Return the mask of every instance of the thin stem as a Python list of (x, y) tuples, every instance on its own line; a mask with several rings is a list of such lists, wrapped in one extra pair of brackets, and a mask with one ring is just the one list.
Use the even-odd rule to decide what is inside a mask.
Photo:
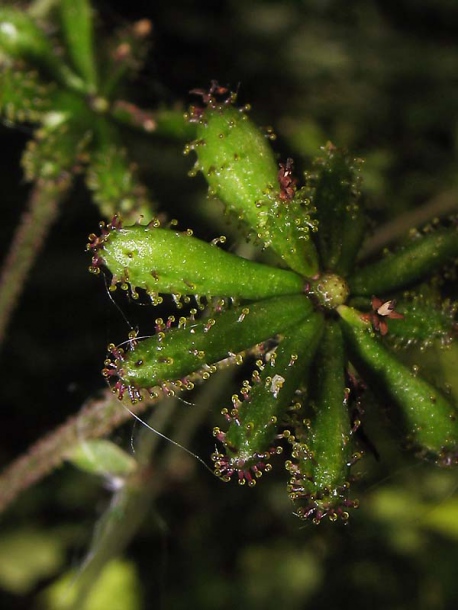
[[(183, 450), (179, 451), (181, 445), (189, 453), (187, 446), (207, 415), (210, 407), (226, 388), (232, 377), (231, 371), (225, 371), (212, 378), (195, 396), (196, 403), (187, 407), (180, 406), (186, 411), (177, 418), (175, 413), (180, 404), (178, 399), (163, 401), (154, 411), (147, 423), (147, 427), (142, 429), (137, 439), (135, 455), (138, 463), (138, 469), (128, 477), (123, 486), (115, 493), (109, 506), (97, 525), (92, 544), (85, 562), (74, 583), (75, 590), (70, 610), (80, 610), (84, 608), (91, 591), (105, 566), (125, 549), (141, 525), (153, 502), (163, 491), (171, 483), (190, 478), (190, 467), (182, 461)], [(162, 431), (170, 421), (174, 423), (171, 434), (171, 442), (161, 456), (157, 455), (162, 437), (153, 433), (151, 429)]]
[(37, 181), (33, 187), (27, 207), (22, 217), (3, 265), (0, 276), (0, 345), (3, 342), (10, 319), (22, 291), (28, 275), (41, 249), (49, 231), (58, 213), (59, 204), (68, 192), (71, 185), (71, 180), (67, 178), (57, 182)]
[(398, 217), (382, 226), (374, 235), (370, 236), (363, 246), (360, 253), (359, 260), (363, 261), (390, 244), (404, 237), (410, 229), (420, 227), (435, 218), (439, 218), (458, 212), (458, 193), (454, 190), (441, 193), (421, 206), (398, 216)]
[[(20, 493), (27, 489), (49, 474), (57, 467), (62, 464), (77, 444), (92, 438), (98, 438), (108, 434), (131, 418), (133, 414), (140, 414), (149, 407), (156, 404), (164, 397), (170, 395), (170, 389), (165, 386), (155, 389), (159, 397), (153, 399), (146, 398), (134, 404), (124, 403), (127, 408), (123, 408), (123, 403), (118, 400), (108, 388), (99, 397), (89, 401), (76, 416), (70, 418), (67, 422), (38, 441), (24, 454), (7, 467), (0, 475), (0, 513), (6, 509), (17, 497)], [(201, 374), (198, 372), (188, 377), (195, 384), (203, 382)], [(221, 370), (233, 362), (230, 358), (215, 365)], [(181, 391), (174, 387), (175, 392)]]
[[(21, 456), (6, 468), (0, 476), (0, 512), (4, 511), (7, 507), (20, 493), (36, 483), (62, 464), (74, 447), (83, 440), (102, 437), (131, 418), (129, 411), (123, 408), (118, 399), (108, 389), (103, 392), (101, 396), (88, 402), (77, 415), (71, 418), (64, 424), (31, 446), (27, 453)], [(134, 405), (128, 405), (132, 412), (138, 413), (158, 402), (159, 398), (154, 400), (143, 400)]]
[[(151, 505), (153, 499), (159, 491), (164, 476), (155, 470), (153, 478), (152, 468), (149, 464), (152, 455), (157, 448), (160, 437), (149, 431), (148, 436), (141, 434), (139, 440), (136, 444), (136, 455), (139, 467), (133, 474), (129, 476), (120, 489), (114, 494), (109, 506), (97, 524), (92, 543), (84, 563), (73, 585), (73, 599), (69, 610), (79, 610), (83, 608), (92, 589), (106, 565), (123, 551), (141, 525)], [(175, 413), (178, 400), (166, 400), (155, 410), (149, 422), (152, 427), (162, 429)]]

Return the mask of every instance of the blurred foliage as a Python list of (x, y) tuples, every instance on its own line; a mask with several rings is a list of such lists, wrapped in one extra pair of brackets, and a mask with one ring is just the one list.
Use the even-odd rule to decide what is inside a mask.
[[(141, 610), (141, 595), (140, 590), (141, 586), (134, 566), (131, 562), (115, 560), (106, 566), (87, 600), (85, 608), (89, 610), (104, 610), (108, 607), (112, 610)], [(68, 574), (51, 586), (42, 597), (42, 605), (50, 610), (62, 610), (71, 606), (74, 588), (71, 584), (73, 580), (78, 578), (78, 573)]]
[[(190, 88), (205, 87), (213, 77), (223, 84), (240, 85), (240, 100), (253, 104), (255, 121), (273, 126), (278, 135), (277, 151), (294, 153), (299, 167), (328, 139), (364, 158), (365, 196), (376, 221), (386, 221), (457, 189), (458, 83), (456, 78), (458, 5), (450, 0), (415, 2), (308, 0), (165, 2), (98, 2), (100, 32), (111, 31), (134, 19), (151, 18), (154, 42), (145, 67), (131, 86), (129, 98), (148, 108), (183, 104)], [(381, 457), (364, 461), (364, 481), (358, 495), (363, 501), (347, 527), (330, 524), (303, 527), (285, 504), (283, 474), (278, 468), (254, 490), (220, 484), (197, 461), (177, 450), (176, 477), (169, 477), (143, 526), (127, 551), (128, 560), (107, 567), (92, 595), (108, 595), (86, 608), (114, 608), (120, 599), (124, 608), (274, 609), (334, 608), (349, 604), (355, 609), (440, 610), (455, 607), (458, 588), (456, 577), (458, 508), (456, 500), (457, 474), (414, 462), (394, 445), (379, 418), (373, 416), (368, 405), (366, 431)], [(100, 218), (84, 189), (76, 187), (37, 264), (15, 316), (1, 359), (1, 393), (2, 415), (0, 458), (6, 464), (45, 432), (76, 411), (84, 400), (104, 386), (99, 373), (108, 339), (126, 334), (122, 319), (101, 286), (87, 272), (89, 261), (83, 247)], [(111, 500), (98, 479), (66, 467), (27, 493), (3, 517), (0, 551), (0, 608), (60, 608), (57, 589), (43, 593), (55, 578), (63, 575), (69, 597), (78, 572), (68, 573), (68, 566), (82, 566), (94, 523)], [(205, 238), (219, 215), (206, 200), (203, 182), (189, 180), (181, 142), (165, 140), (159, 146), (140, 133), (125, 133), (143, 179), (168, 215), (179, 216)], [(2, 198), (1, 242), (6, 248), (28, 193), (18, 166), (28, 127), (14, 133), (6, 122), (0, 127)], [(436, 373), (456, 380), (456, 353), (442, 363), (426, 351), (413, 356), (420, 365), (445, 367)], [(147, 333), (151, 312), (122, 301), (124, 313)], [(139, 427), (128, 425), (113, 438), (129, 451), (129, 441), (135, 446)], [(200, 456), (211, 453), (211, 440), (206, 431), (187, 445)], [(218, 401), (208, 413), (208, 428), (220, 422)], [(218, 218), (225, 233), (236, 230)], [(456, 298), (456, 282), (448, 295)]]

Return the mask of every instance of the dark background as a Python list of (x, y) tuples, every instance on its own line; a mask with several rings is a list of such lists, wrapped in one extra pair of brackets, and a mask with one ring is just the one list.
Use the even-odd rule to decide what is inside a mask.
[[(458, 5), (448, 0), (377, 2), (366, 1), (178, 1), (170, 2), (97, 2), (101, 31), (109, 31), (132, 19), (151, 18), (153, 25), (153, 44), (146, 65), (128, 95), (145, 108), (189, 103), (189, 89), (207, 86), (211, 78), (240, 89), (240, 102), (253, 104), (252, 116), (260, 125), (272, 125), (279, 136), (274, 146), (282, 159), (291, 154), (302, 170), (328, 139), (364, 158), (364, 197), (374, 224), (392, 219), (447, 192), (456, 192), (458, 89)], [(369, 413), (370, 428), (382, 457), (379, 463), (370, 457), (362, 468), (364, 476), (357, 493), (362, 504), (347, 527), (325, 523), (318, 527), (299, 523), (286, 503), (281, 465), (254, 490), (221, 485), (196, 463), (189, 481), (166, 488), (127, 552), (126, 557), (136, 567), (145, 608), (202, 609), (254, 608), (294, 610), (302, 608), (446, 609), (456, 607), (458, 508), (454, 493), (458, 475), (415, 464)], [(78, 411), (83, 402), (105, 386), (100, 373), (108, 341), (123, 341), (128, 328), (107, 296), (103, 281), (88, 274), (87, 235), (98, 227), (99, 214), (82, 185), (78, 185), (65, 205), (27, 284), (0, 357), (1, 385), (0, 462), (6, 465), (42, 435)], [(66, 466), (18, 500), (2, 520), (5, 544), (0, 543), (0, 607), (28, 609), (54, 577), (81, 564), (94, 524), (111, 497), (99, 481)], [(142, 136), (130, 147), (161, 209), (178, 216), (203, 235), (220, 233), (206, 226), (195, 206), (204, 199), (204, 182), (186, 177), (190, 161), (182, 156), (183, 142), (160, 143)], [(20, 157), (29, 132), (0, 125), (1, 212), (0, 245), (5, 253), (30, 189), (21, 176)], [(1, 549), (29, 531), (61, 540), (62, 556), (46, 574), (14, 588), (2, 567), (10, 560)], [(211, 426), (222, 425), (219, 402), (190, 448), (206, 459), (212, 450)], [(128, 449), (133, 426), (115, 433), (114, 440)], [(147, 324), (147, 313), (133, 310), (134, 323)]]

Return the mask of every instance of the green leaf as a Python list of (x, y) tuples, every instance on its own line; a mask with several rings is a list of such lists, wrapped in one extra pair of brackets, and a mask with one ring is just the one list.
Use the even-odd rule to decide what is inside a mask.
[(104, 373), (107, 378), (118, 377), (115, 387), (121, 396), (127, 389), (134, 400), (139, 399), (138, 388), (146, 388), (152, 390), (157, 386), (173, 381), (177, 387), (187, 387), (186, 376), (200, 369), (207, 378), (212, 371), (210, 365), (224, 359), (229, 358), (298, 324), (312, 313), (312, 305), (306, 297), (298, 295), (286, 297), (278, 297), (235, 308), (198, 322), (179, 320), (186, 327), (172, 329), (165, 332), (161, 331), (149, 338), (131, 341), (131, 349), (125, 353), (114, 346), (111, 350), (113, 362), (107, 361)]
[(447, 263), (452, 263), (458, 255), (458, 227), (437, 230), (427, 235), (419, 235), (409, 244), (401, 248), (395, 253), (387, 256), (380, 261), (366, 266), (349, 277), (348, 281), (352, 295), (370, 296), (375, 295), (379, 296), (388, 292), (394, 292), (413, 284), (418, 283), (440, 269)]
[(50, 76), (63, 85), (78, 91), (84, 91), (85, 87), (81, 79), (68, 68), (55, 52), (49, 39), (24, 10), (17, 10), (7, 7), (0, 7), (0, 56), (4, 54), (14, 59), (24, 60), (33, 66), (42, 69)]
[(308, 189), (315, 208), (319, 226), (317, 241), (322, 267), (325, 271), (335, 271), (343, 275), (347, 274), (351, 269), (364, 237), (365, 221), (362, 209), (358, 202), (360, 195), (360, 161), (355, 159), (345, 152), (328, 143), (324, 148), (324, 156), (315, 160), (315, 168), (306, 175)]
[(326, 327), (315, 364), (310, 391), (310, 401), (313, 412), (303, 433), (296, 431), (297, 441), (293, 443), (293, 460), (285, 464), (291, 475), (288, 488), (292, 500), (299, 504), (296, 513), (302, 519), (311, 519), (317, 524), (326, 516), (333, 520), (339, 517), (348, 520), (348, 508), (357, 505), (354, 501), (348, 500), (349, 476), (352, 447), (352, 434), (350, 418), (347, 404), (349, 392), (345, 383), (345, 359), (343, 337), (338, 325), (329, 321)]
[(178, 110), (166, 108), (160, 108), (155, 112), (154, 117), (156, 124), (155, 133), (160, 136), (177, 139), (185, 141), (196, 136), (196, 126), (185, 120), (184, 114), (181, 109)]
[(92, 93), (96, 92), (97, 79), (96, 66), (94, 53), (93, 18), (93, 11), (89, 0), (60, 0), (59, 4), (62, 27), (69, 55), (76, 70), (88, 85), (88, 91)]
[[(112, 32), (107, 44), (104, 49), (103, 70), (100, 74), (101, 83), (99, 89), (101, 95), (108, 100), (118, 97), (119, 89), (123, 89), (123, 83), (134, 80), (143, 67), (150, 47), (151, 33), (153, 26), (149, 19), (141, 19), (132, 23), (126, 23)], [(121, 118), (122, 121), (138, 126), (142, 121), (137, 119), (144, 113), (138, 108), (138, 115), (135, 111), (131, 117), (135, 121), (126, 121)], [(114, 107), (123, 107), (126, 111), (129, 107), (134, 110), (135, 106), (123, 100), (115, 99)]]
[(227, 412), (232, 422), (226, 435), (218, 429), (214, 429), (214, 435), (223, 442), (227, 455), (216, 454), (214, 457), (216, 473), (227, 481), (236, 472), (240, 483), (247, 481), (250, 486), (254, 483), (253, 475), (258, 478), (266, 468), (266, 462), (276, 450), (275, 436), (278, 432), (278, 427), (288, 407), (292, 406), (296, 391), (303, 383), (323, 332), (324, 322), (322, 315), (314, 313), (306, 320), (287, 330), (278, 347), (270, 352), (265, 363), (261, 365), (261, 372), (254, 375), (251, 386), (244, 385), (242, 392), (242, 401), (233, 396), (234, 408)]
[(20, 71), (13, 67), (3, 67), (0, 71), (0, 112), (8, 121), (19, 123), (28, 122), (35, 123), (42, 120), (46, 112), (50, 110), (51, 106), (51, 95), (52, 85), (44, 85), (36, 72), (30, 72)]
[(75, 466), (89, 473), (103, 476), (116, 477), (124, 477), (134, 472), (137, 467), (137, 463), (134, 458), (112, 442), (104, 439), (95, 439), (82, 442), (72, 451), (67, 455), (67, 459)]
[(402, 319), (387, 319), (389, 331), (387, 337), (388, 341), (396, 347), (405, 347), (417, 344), (426, 347), (438, 339), (445, 345), (449, 344), (456, 331), (457, 325), (454, 319), (455, 308), (445, 304), (440, 304), (426, 298), (419, 294), (412, 294), (403, 299), (396, 301), (396, 311), (404, 316)]
[(382, 344), (372, 331), (370, 323), (361, 317), (360, 312), (343, 305), (337, 308), (342, 320), (342, 326), (351, 349), (350, 356), (356, 368), (366, 381), (370, 381), (382, 397), (388, 397), (401, 411), (408, 442), (414, 446), (422, 457), (433, 460), (439, 465), (447, 466), (456, 463), (458, 456), (458, 411), (440, 391), (418, 375), (415, 368), (409, 369), (404, 365), (389, 351)]
[(57, 180), (68, 174), (76, 173), (85, 161), (85, 154), (91, 136), (90, 132), (81, 131), (78, 121), (63, 121), (56, 124), (43, 127), (35, 132), (35, 137), (29, 141), (22, 158), (22, 163), (27, 180), (33, 181), (38, 179), (49, 180)]
[(139, 180), (136, 166), (128, 160), (127, 151), (114, 143), (102, 144), (96, 142), (95, 151), (91, 153), (91, 162), (86, 173), (86, 184), (93, 194), (93, 198), (104, 218), (111, 219), (116, 214), (121, 214), (127, 222), (150, 221), (153, 215), (153, 204), (144, 185)]
[(93, 265), (95, 271), (103, 263), (113, 275), (112, 283), (130, 284), (133, 289), (142, 288), (154, 297), (160, 293), (169, 293), (177, 295), (226, 296), (254, 300), (276, 296), (301, 293), (303, 289), (303, 279), (291, 271), (279, 269), (247, 260), (219, 249), (216, 244), (211, 245), (195, 238), (188, 232), (181, 233), (166, 229), (155, 227), (153, 223), (148, 226), (135, 226), (123, 228), (115, 223), (99, 238), (91, 235), (91, 243), (87, 246), (94, 252)]
[(202, 114), (198, 113), (197, 139), (188, 149), (194, 149), (198, 157), (197, 168), (202, 170), (210, 187), (210, 193), (218, 196), (237, 217), (245, 222), (254, 230), (255, 234), (266, 246), (270, 246), (294, 271), (306, 276), (315, 276), (318, 270), (317, 254), (310, 235), (315, 226), (303, 201), (281, 199), (278, 171), (273, 154), (266, 137), (251, 121), (243, 109), (237, 109), (227, 102), (220, 104), (211, 100)]

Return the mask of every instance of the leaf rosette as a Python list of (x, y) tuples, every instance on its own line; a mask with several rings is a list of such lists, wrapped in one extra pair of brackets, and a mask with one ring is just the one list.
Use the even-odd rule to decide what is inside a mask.
[(139, 290), (147, 293), (156, 305), (165, 293), (173, 296), (178, 308), (195, 297), (198, 306), (187, 316), (156, 320), (156, 334), (146, 339), (131, 337), (125, 350), (111, 344), (103, 372), (121, 399), (127, 393), (133, 401), (142, 399), (142, 391), (187, 389), (216, 370), (218, 363), (240, 363), (247, 350), (256, 354), (256, 369), (222, 413), (229, 424), (226, 432), (216, 427), (212, 433), (221, 445), (212, 456), (216, 474), (225, 482), (233, 478), (251, 487), (262, 474), (269, 471), (276, 455), (283, 453), (290, 477), (288, 491), (298, 517), (319, 523), (324, 517), (348, 519), (349, 509), (358, 505), (350, 496), (353, 464), (363, 455), (358, 443), (358, 428), (362, 425), (361, 386), (370, 385), (384, 403), (392, 407), (401, 422), (402, 436), (418, 455), (446, 467), (458, 462), (458, 410), (448, 395), (400, 362), (395, 351), (403, 346), (440, 339), (445, 347), (456, 335), (455, 308), (438, 305), (438, 299), (423, 298), (414, 291), (458, 257), (458, 231), (454, 223), (431, 232), (419, 233), (408, 243), (373, 263), (361, 265), (357, 258), (365, 233), (365, 214), (360, 201), (360, 161), (329, 143), (307, 174), (303, 186), (298, 188), (291, 159), (277, 165), (267, 134), (260, 131), (248, 117), (247, 108), (237, 109), (235, 95), (213, 83), (209, 91), (195, 91), (200, 100), (187, 115), (197, 128), (197, 139), (186, 148), (197, 155), (195, 170), (203, 172), (211, 192), (246, 229), (247, 236), (278, 255), (278, 266), (247, 260), (221, 249), (222, 237), (209, 244), (196, 239), (189, 230), (182, 232), (153, 220), (149, 225), (124, 226), (118, 217), (102, 228), (100, 236), (90, 235), (88, 248), (92, 253), (92, 272), (106, 266), (111, 273), (113, 290), (118, 284), (136, 298)]

